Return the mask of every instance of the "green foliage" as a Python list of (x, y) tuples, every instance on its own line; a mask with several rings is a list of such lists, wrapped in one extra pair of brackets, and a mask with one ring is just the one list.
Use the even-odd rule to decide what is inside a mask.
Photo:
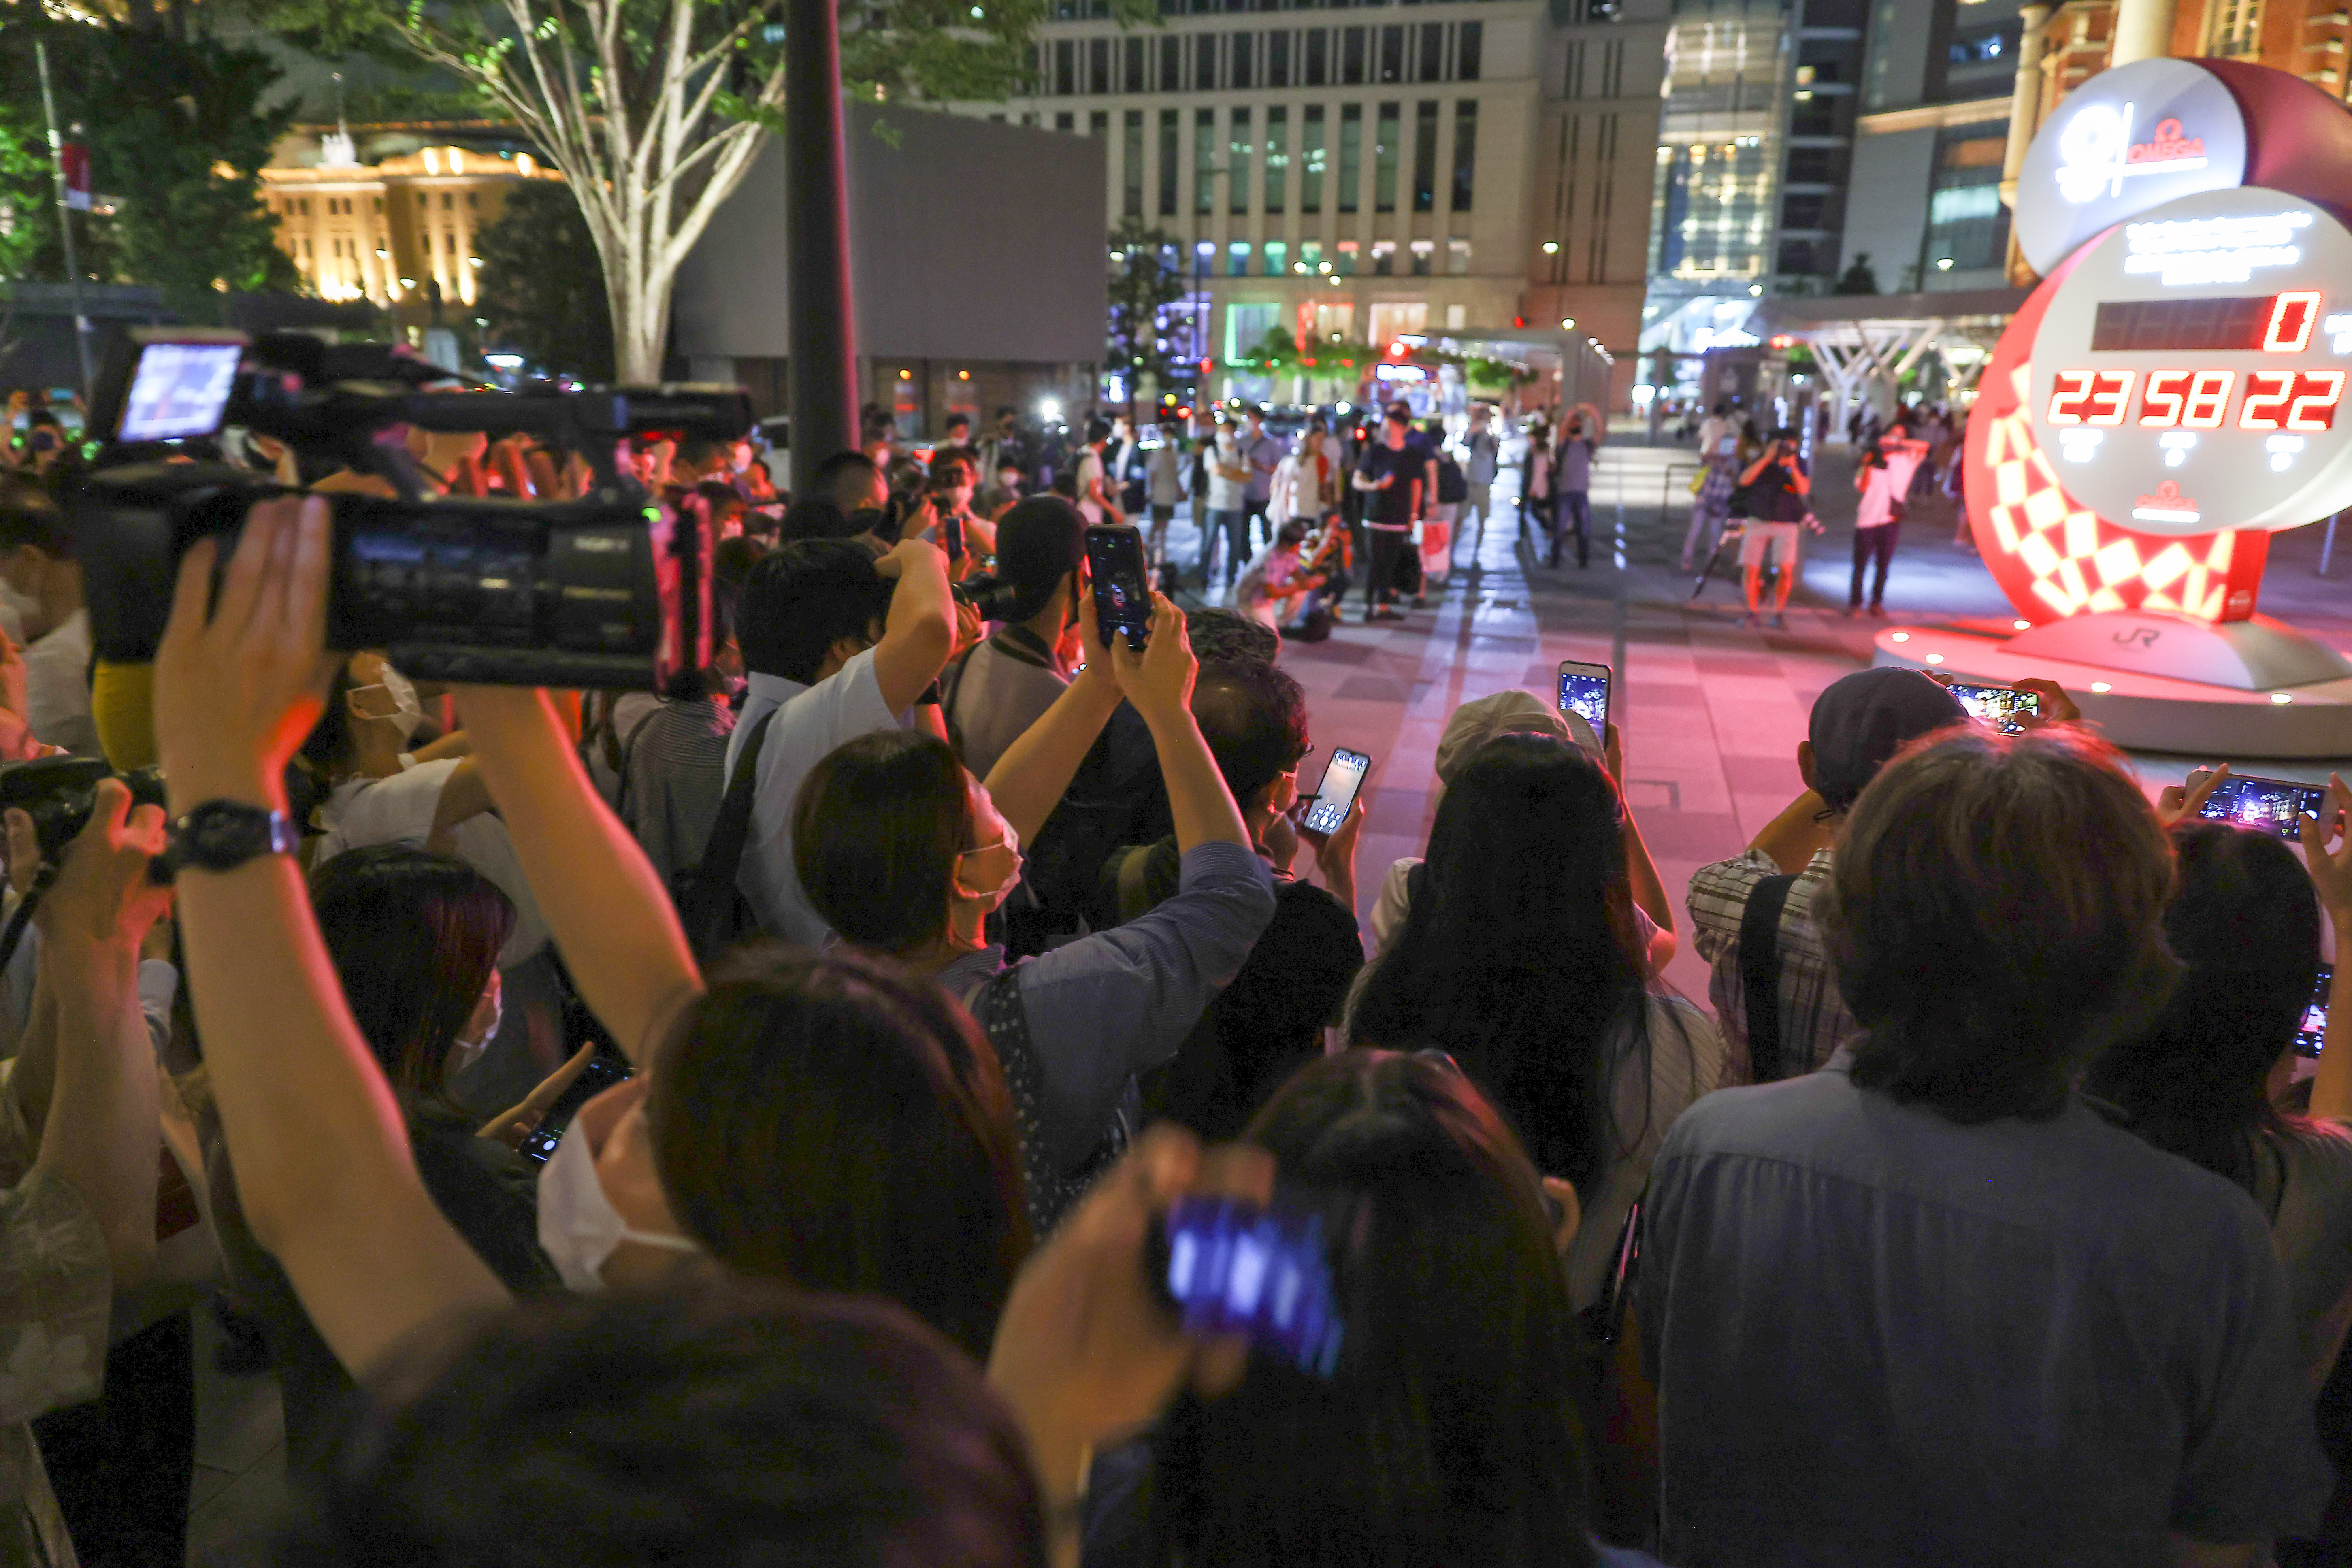
[(1178, 237), (1130, 217), (1110, 235), (1109, 310), (1105, 370), (1128, 372), (1130, 388), (1143, 376), (1152, 376), (1163, 389), (1192, 379), (1186, 367), (1160, 347), (1159, 313), (1186, 293), (1185, 279), (1170, 262), (1179, 245)]
[(299, 287), (300, 274), (273, 242), (274, 224), (261, 203), (259, 173), (292, 113), (257, 107), (280, 74), (266, 56), (203, 40), (181, 41), (163, 31), (25, 21), (0, 29), (0, 273), (42, 280), (62, 280), (63, 268), (33, 43), (47, 39), (60, 121), (82, 125), (97, 192), (120, 203), (114, 214), (74, 214), (77, 257), (86, 275), (100, 281), (157, 285), (170, 307), (197, 320), (217, 320), (226, 291)]
[(507, 197), (496, 220), (478, 232), (478, 252), (482, 258), (477, 310), (487, 321), (485, 345), (520, 352), (536, 370), (596, 382), (611, 380), (615, 363), (609, 307), (594, 244), (577, 205), (564, 187), (554, 181), (523, 181)]

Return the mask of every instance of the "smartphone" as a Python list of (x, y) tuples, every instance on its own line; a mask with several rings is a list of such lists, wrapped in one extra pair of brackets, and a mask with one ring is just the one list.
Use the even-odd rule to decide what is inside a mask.
[(1328, 1377), (1336, 1366), (1343, 1334), (1319, 1216), (1267, 1209), (1234, 1199), (1189, 1196), (1178, 1199), (1153, 1234), (1149, 1268), (1166, 1301), (1178, 1311), (1187, 1331), (1199, 1335), (1243, 1335), (1254, 1348), (1286, 1359), (1306, 1372)]
[(1301, 819), (1301, 826), (1309, 832), (1327, 837), (1343, 826), (1368, 773), (1370, 759), (1368, 754), (1342, 748), (1335, 748), (1311, 805)]
[(1099, 627), (1106, 639), (1116, 631), (1124, 635), (1130, 647), (1139, 652), (1145, 646), (1152, 609), (1140, 530), (1129, 524), (1097, 524), (1085, 530), (1085, 546), (1092, 581), (1092, 591)]
[(2013, 688), (1951, 682), (1947, 686), (1972, 717), (2004, 733), (2021, 733), (2024, 727), (2018, 719), (2021, 714), (2041, 715), (2041, 697), (2036, 693)]
[(536, 1126), (523, 1140), (518, 1151), (528, 1159), (542, 1163), (552, 1155), (578, 1110), (595, 1095), (635, 1076), (627, 1061), (615, 1051), (601, 1048)]
[(2315, 1059), (2320, 1056), (2327, 1022), (2329, 997), (2332, 982), (2333, 966), (2324, 963), (2319, 966), (2313, 995), (2295, 1035), (2294, 1047), (2299, 1057)]
[(962, 515), (948, 504), (945, 497), (936, 498), (934, 504), (938, 521), (939, 544), (950, 563), (961, 559), (965, 552), (965, 539)]
[(2299, 816), (2319, 814), (2326, 797), (2326, 787), (2257, 777), (2233, 775), (2221, 781), (2199, 810), (2202, 817), (2264, 829), (2289, 842), (2300, 842)]
[(1605, 744), (1611, 707), (1611, 671), (1607, 665), (1562, 660), (1559, 668), (1559, 710), (1578, 713), (1590, 723), (1597, 740)]

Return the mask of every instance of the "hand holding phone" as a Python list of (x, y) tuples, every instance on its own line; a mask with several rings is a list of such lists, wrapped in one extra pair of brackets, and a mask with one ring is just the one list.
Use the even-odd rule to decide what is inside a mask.
[(2027, 689), (1946, 681), (1947, 687), (1973, 718), (2003, 733), (2021, 733), (2026, 727), (2022, 721), (2026, 716), (2038, 717), (2042, 714), (2042, 696)]
[(1327, 839), (1340, 829), (1354, 806), (1369, 770), (1370, 759), (1367, 753), (1337, 747), (1333, 752), (1309, 806), (1300, 818), (1300, 830), (1311, 838)]
[(1131, 649), (1140, 652), (1147, 644), (1152, 613), (1152, 598), (1146, 570), (1140, 532), (1132, 524), (1097, 524), (1086, 529), (1085, 542), (1097, 620), (1106, 641), (1114, 634), (1123, 637)]
[(1254, 1349), (1287, 1360), (1303, 1371), (1328, 1377), (1335, 1368), (1344, 1335), (1319, 1216), (1268, 1208), (1234, 1198), (1187, 1195), (1171, 1204), (1148, 1253), (1165, 1257), (1155, 1276), (1168, 1303), (1177, 1309), (1187, 1331), (1200, 1336), (1242, 1334)]
[(2333, 826), (2320, 816), (2330, 795), (2327, 787), (2239, 774), (2221, 780), (2205, 798), (2197, 814), (2202, 817), (2261, 829), (2290, 842), (2302, 842), (2301, 816), (2307, 815), (2321, 818), (2319, 825), (2323, 838)]
[(1591, 725), (1595, 738), (1605, 742), (1611, 719), (1612, 674), (1608, 665), (1564, 660), (1559, 665), (1559, 688), (1558, 707), (1562, 713), (1576, 712)]

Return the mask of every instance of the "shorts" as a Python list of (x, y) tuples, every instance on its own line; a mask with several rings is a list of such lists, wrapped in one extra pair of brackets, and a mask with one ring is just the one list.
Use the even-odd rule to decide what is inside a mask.
[(1798, 557), (1801, 523), (1741, 520), (1743, 531), (1738, 561), (1742, 567), (1762, 567), (1768, 546), (1778, 544), (1776, 558), (1784, 568), (1793, 568)]

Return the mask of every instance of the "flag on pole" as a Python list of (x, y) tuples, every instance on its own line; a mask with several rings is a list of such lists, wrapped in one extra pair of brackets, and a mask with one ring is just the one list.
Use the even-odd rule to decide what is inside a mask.
[(65, 205), (71, 209), (89, 211), (92, 207), (89, 153), (86, 143), (66, 141), (59, 149), (58, 157), (65, 190)]

